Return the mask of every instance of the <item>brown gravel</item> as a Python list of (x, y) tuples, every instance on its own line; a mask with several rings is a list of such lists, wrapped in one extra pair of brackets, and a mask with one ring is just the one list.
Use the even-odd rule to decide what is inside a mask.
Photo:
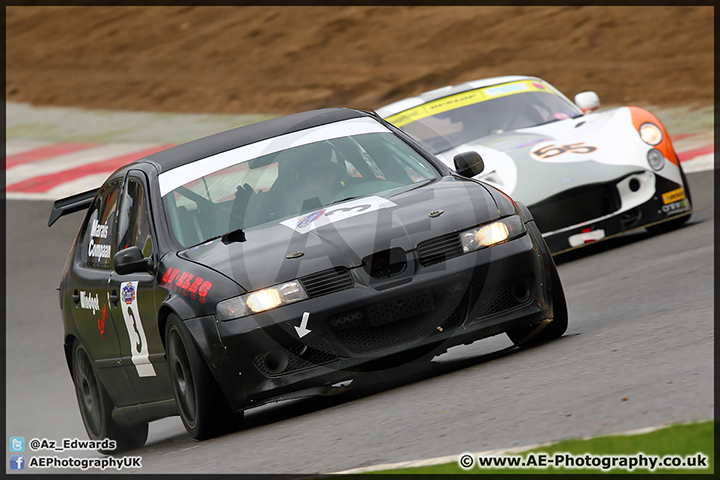
[(582, 90), (596, 90), (604, 104), (626, 103), (665, 106), (713, 104), (714, 7), (583, 6), (543, 7), (149, 7), (34, 7), (6, 7), (6, 100), (43, 105), (177, 112), (256, 113), (286, 113), (328, 106), (375, 107), (437, 87), (495, 75), (524, 74), (541, 76), (571, 97)]

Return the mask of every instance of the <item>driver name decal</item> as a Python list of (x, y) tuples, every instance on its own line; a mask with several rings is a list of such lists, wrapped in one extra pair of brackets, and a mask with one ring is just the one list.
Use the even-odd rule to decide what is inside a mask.
[(107, 222), (104, 224), (100, 225), (97, 219), (94, 219), (92, 223), (91, 232), (91, 236), (101, 238), (107, 238), (108, 230)]
[(108, 235), (108, 229), (107, 222), (104, 224), (99, 224), (98, 220), (94, 219), (91, 226), (91, 237), (88, 243), (88, 256), (92, 258), (96, 258), (98, 261), (102, 259), (110, 259), (111, 245), (107, 244), (96, 244), (95, 239), (106, 239)]
[(280, 222), (281, 224), (298, 232), (304, 234), (328, 224), (354, 217), (359, 215), (376, 211), (382, 208), (389, 208), (397, 205), (393, 202), (378, 196), (371, 196), (327, 207), (317, 211)]
[(96, 258), (99, 260), (105, 258), (110, 258), (111, 245), (95, 244), (94, 239), (91, 238), (89, 242), (88, 255), (89, 257)]
[(149, 359), (147, 340), (139, 312), (136, 293), (138, 281), (123, 282), (120, 287), (122, 301), (120, 307), (130, 342), (131, 360), (135, 366), (138, 374), (141, 377), (157, 376), (154, 368)]

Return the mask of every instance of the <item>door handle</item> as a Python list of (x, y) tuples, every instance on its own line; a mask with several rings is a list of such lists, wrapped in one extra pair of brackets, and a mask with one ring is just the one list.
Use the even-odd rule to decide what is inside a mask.
[(113, 290), (111, 294), (109, 295), (109, 299), (113, 305), (117, 305), (118, 303), (119, 298), (117, 294), (116, 290)]
[(72, 301), (77, 305), (80, 301), (80, 296), (77, 290), (75, 290), (73, 294), (71, 296)]

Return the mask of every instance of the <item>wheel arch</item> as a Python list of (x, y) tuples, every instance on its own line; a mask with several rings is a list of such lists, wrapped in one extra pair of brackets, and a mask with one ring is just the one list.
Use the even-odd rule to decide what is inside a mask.
[(197, 316), (190, 306), (183, 302), (179, 302), (174, 304), (166, 303), (161, 306), (158, 313), (158, 326), (164, 350), (166, 347), (166, 328), (169, 316), (172, 314), (178, 317), (187, 329), (196, 346), (205, 362), (214, 374), (214, 368), (220, 359), (225, 356), (225, 348), (220, 339), (214, 320), (214, 316)]
[(163, 304), (160, 308), (158, 314), (158, 328), (164, 351), (167, 348), (166, 343), (165, 331), (168, 317), (172, 314), (178, 315), (169, 305)]
[(214, 380), (227, 400), (231, 390), (225, 380), (216, 367), (227, 355), (226, 348), (222, 342), (215, 320), (214, 315), (197, 316), (190, 306), (178, 299), (177, 303), (166, 303), (161, 306), (158, 315), (158, 324), (164, 349), (167, 353), (167, 346), (166, 331), (168, 320), (171, 314), (176, 316), (185, 328)]
[[(72, 377), (73, 371), (72, 365), (73, 347), (75, 341), (79, 342), (84, 344), (83, 338), (79, 328), (77, 320), (71, 308), (61, 308), (64, 326), (64, 343), (63, 347), (68, 368), (68, 370)], [(87, 356), (90, 356), (89, 351)], [(90, 357), (92, 361), (94, 359)]]
[(72, 361), (73, 351), (73, 345), (75, 341), (80, 341), (78, 337), (72, 333), (67, 333), (65, 336), (63, 348), (64, 348), (65, 357), (67, 364), (71, 377), (72, 377), (73, 373)]
[(191, 307), (179, 297), (170, 297), (167, 301), (162, 304), (159, 309), (157, 318), (159, 334), (164, 348), (166, 348), (166, 344), (165, 331), (168, 317), (172, 314), (176, 315), (183, 322), (196, 316), (198, 316)]

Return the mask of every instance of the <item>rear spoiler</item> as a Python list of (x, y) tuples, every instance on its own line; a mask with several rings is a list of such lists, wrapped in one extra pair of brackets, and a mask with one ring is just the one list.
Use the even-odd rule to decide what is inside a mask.
[(48, 222), (48, 227), (50, 227), (62, 216), (79, 211), (85, 210), (89, 208), (94, 198), (98, 191), (98, 188), (77, 194), (55, 201)]

